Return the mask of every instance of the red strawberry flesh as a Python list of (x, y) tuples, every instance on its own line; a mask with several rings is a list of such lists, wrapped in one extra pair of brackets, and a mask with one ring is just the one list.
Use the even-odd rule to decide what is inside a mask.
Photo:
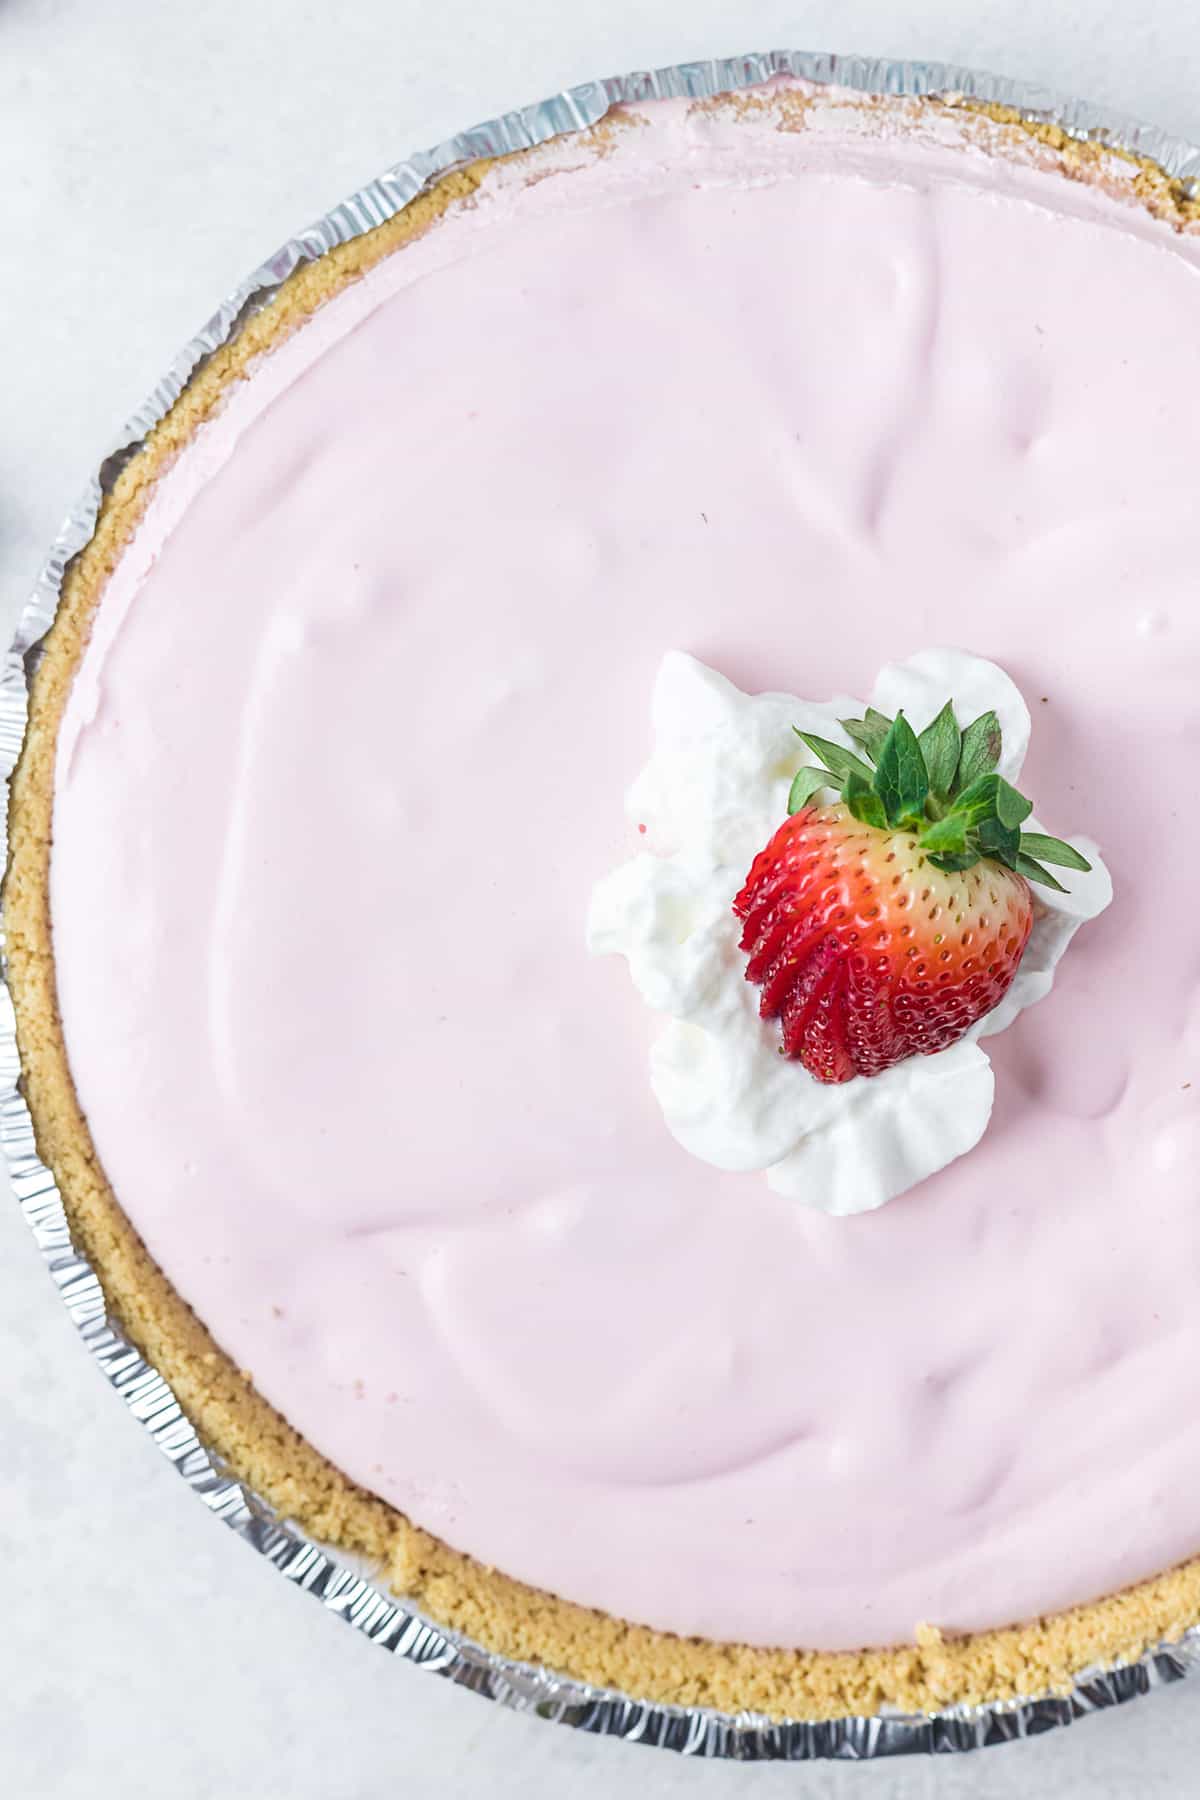
[(913, 830), (865, 825), (842, 804), (806, 807), (786, 820), (754, 862), (733, 909), (743, 923), (741, 946), (748, 954), (746, 979), (761, 986), (760, 1015), (781, 1021), (782, 1050), (824, 1083), (842, 1083), (857, 1075), (872, 1076), (912, 1055), (932, 1055), (958, 1041), (1004, 997), (1022, 957), (1033, 922), (1032, 891), (1023, 876), (989, 858), (954, 874), (933, 866)]

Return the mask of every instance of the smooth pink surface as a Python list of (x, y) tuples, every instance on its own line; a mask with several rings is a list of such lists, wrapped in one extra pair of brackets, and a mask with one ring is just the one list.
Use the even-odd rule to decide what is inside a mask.
[[(1200, 734), (1200, 280), (1171, 235), (1058, 181), (932, 148), (817, 145), (758, 126), (705, 128), (664, 107), (606, 162), (519, 190), (512, 182), (384, 267), (273, 358), (168, 479), (106, 602), (63, 731), (51, 895), (60, 996), (72, 1067), (107, 1174), (156, 1258), (263, 1392), (338, 1465), (452, 1543), (535, 1584), (658, 1626), (759, 1642), (834, 1647), (907, 1638), (919, 1620), (973, 1629), (1086, 1599), (1200, 1549), (1200, 946), (1193, 805)], [(1069, 950), (1052, 996), (988, 1046), (998, 1073), (994, 1120), (978, 1150), (879, 1214), (831, 1220), (692, 1160), (667, 1134), (647, 1082), (648, 1016), (618, 959), (589, 960), (583, 926), (591, 885), (623, 851), (622, 789), (646, 757), (650, 684), (665, 649), (687, 648), (751, 689), (867, 692), (880, 663), (947, 640), (1001, 662), (1036, 715), (1025, 784), (1049, 825), (1097, 837), (1116, 880), (1116, 902)]]

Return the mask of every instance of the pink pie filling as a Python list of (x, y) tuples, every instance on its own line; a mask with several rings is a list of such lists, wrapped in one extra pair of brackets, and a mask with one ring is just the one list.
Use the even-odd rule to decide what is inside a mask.
[[(1200, 293), (1195, 248), (1115, 199), (953, 147), (695, 118), (663, 105), (598, 160), (576, 145), (542, 159), (553, 179), (492, 176), (477, 202), (383, 265), (272, 356), (168, 475), (106, 596), (64, 726), (57, 781), (51, 901), (59, 992), (72, 1070), (105, 1170), (154, 1257), (265, 1396), (340, 1468), (456, 1547), (557, 1594), (663, 1628), (759, 1643), (836, 1648), (907, 1639), (918, 1621), (975, 1630), (1092, 1598), (1200, 1549), (1200, 842), (1191, 818), (1200, 743)], [(647, 1081), (654, 1028), (619, 959), (589, 960), (583, 929), (590, 887), (627, 849), (622, 792), (647, 755), (651, 682), (664, 650), (688, 649), (750, 689), (866, 694), (880, 664), (944, 642), (999, 661), (1035, 714), (1025, 786), (1052, 827), (1095, 837), (1115, 877), (1116, 901), (1070, 948), (1050, 997), (992, 1043), (997, 1105), (980, 1147), (880, 1213), (837, 1221), (693, 1160), (667, 1133)]]

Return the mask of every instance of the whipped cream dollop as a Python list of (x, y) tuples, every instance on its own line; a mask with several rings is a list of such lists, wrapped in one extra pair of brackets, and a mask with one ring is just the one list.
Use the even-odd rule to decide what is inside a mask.
[[(591, 952), (624, 954), (641, 998), (669, 1021), (650, 1052), (650, 1082), (672, 1135), (694, 1156), (723, 1170), (763, 1171), (774, 1191), (838, 1216), (872, 1210), (973, 1149), (987, 1127), (993, 1104), (994, 1074), (979, 1039), (1003, 1029), (1050, 990), (1056, 966), (1077, 928), (1108, 906), (1113, 888), (1095, 845), (1085, 838), (1068, 839), (1092, 863), (1090, 873), (1069, 873), (1069, 893), (1036, 888), (1034, 926), (1016, 975), (1003, 1001), (955, 1045), (934, 1055), (910, 1058), (873, 1077), (826, 1085), (780, 1053), (778, 1024), (759, 1018), (759, 990), (747, 982), (733, 903), (755, 856), (785, 819), (791, 779), (808, 756), (793, 727), (855, 748), (838, 721), (864, 713), (863, 701), (841, 696), (820, 703), (776, 693), (749, 695), (689, 654), (672, 650), (662, 661), (652, 699), (654, 754), (628, 790), (626, 809), (648, 847), (598, 882), (591, 897), (586, 936)], [(1029, 742), (1031, 716), (1015, 684), (997, 665), (959, 651), (933, 648), (880, 672), (868, 704), (891, 717), (902, 710), (919, 733), (951, 696), (962, 725), (991, 708), (1002, 726), (1001, 776), (1016, 784)]]

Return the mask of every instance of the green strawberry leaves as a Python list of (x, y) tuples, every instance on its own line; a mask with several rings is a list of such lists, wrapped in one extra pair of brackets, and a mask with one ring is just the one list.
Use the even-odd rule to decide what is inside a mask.
[(822, 766), (800, 768), (787, 798), (789, 815), (805, 809), (824, 788), (835, 789), (855, 819), (875, 829), (913, 832), (934, 866), (946, 872), (965, 870), (989, 857), (1047, 888), (1066, 891), (1046, 864), (1087, 873), (1092, 865), (1071, 845), (1041, 833), (1020, 830), (1032, 811), (1032, 803), (996, 773), (1002, 750), (1001, 728), (995, 711), (987, 711), (961, 731), (950, 700), (918, 737), (901, 711), (893, 721), (870, 707), (863, 718), (840, 721), (843, 729), (868, 760), (822, 737), (793, 728)]
[(1069, 891), (1037, 860), (1023, 852), (1019, 852), (1012, 866), (1028, 880), (1037, 882), (1059, 892), (1065, 893)]
[(883, 803), (889, 824), (898, 827), (909, 822), (919, 823), (923, 817), (930, 786), (929, 777), (921, 747), (902, 711), (897, 715), (880, 750), (874, 785)]
[(1046, 834), (1022, 832), (1020, 842), (1020, 850), (1015, 867), (1030, 880), (1034, 880), (1061, 892), (1069, 891), (1043, 865), (1047, 863), (1085, 873), (1090, 867), (1085, 858), (1069, 844)]
[(790, 788), (788, 800), (788, 811), (789, 815), (802, 811), (820, 789), (834, 785), (830, 771), (806, 766), (801, 768), (797, 773)]
[(856, 744), (865, 750), (872, 762), (877, 762), (881, 750), (893, 722), (869, 707), (863, 720), (840, 720), (842, 727)]
[(844, 783), (852, 772), (870, 786), (873, 779), (873, 772), (870, 767), (846, 749), (820, 737), (793, 728), (796, 734), (824, 765), (826, 769), (838, 777)]
[(933, 822), (923, 831), (922, 840), (924, 846), (931, 854), (950, 855), (961, 854), (966, 851), (968, 824), (965, 815), (958, 813), (951, 813)]
[(1000, 777), (996, 777), (996, 813), (1002, 824), (1013, 829), (1018, 828), (1033, 811), (1032, 803)]
[(935, 796), (942, 797), (949, 795), (959, 764), (961, 745), (961, 735), (954, 713), (952, 701), (948, 701), (933, 721), (920, 735), (918, 741), (928, 774), (929, 791)]
[(990, 773), (997, 767), (1001, 753), (1002, 737), (998, 717), (994, 711), (988, 711), (970, 724), (963, 732), (957, 772), (958, 786), (966, 789), (979, 777)]
[(889, 823), (884, 801), (869, 782), (852, 772), (843, 789), (842, 796), (853, 817), (862, 823), (886, 830)]
[(1020, 834), (1017, 828), (1006, 825), (996, 813), (981, 820), (975, 830), (974, 836), (980, 851), (1014, 867), (1016, 857), (1020, 854)]
[(1089, 871), (1090, 867), (1085, 858), (1069, 844), (1055, 838), (1038, 833), (1022, 833), (1022, 847), (1031, 856), (1043, 862), (1083, 872)]

